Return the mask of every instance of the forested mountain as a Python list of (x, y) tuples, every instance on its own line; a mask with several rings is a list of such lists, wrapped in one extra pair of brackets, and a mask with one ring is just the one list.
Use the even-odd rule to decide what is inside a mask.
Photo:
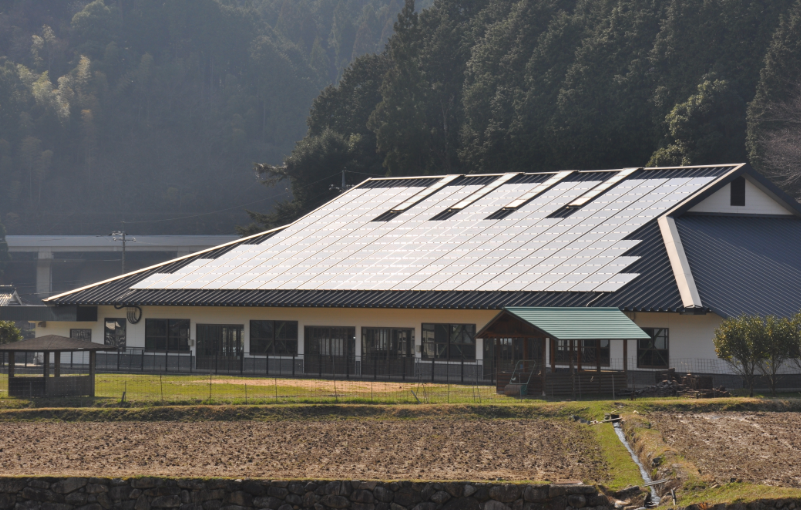
[(0, 2), (0, 216), (11, 233), (100, 233), (119, 228), (123, 219), (131, 231), (146, 233), (232, 233), (234, 225), (247, 221), (243, 206), (268, 208), (279, 191), (263, 192), (253, 175), (253, 161), (279, 163), (306, 133), (305, 121), (314, 97), (327, 85), (337, 82), (344, 68), (358, 55), (382, 51), (403, 4), (400, 0), (4, 0)]
[[(799, 124), (790, 112), (794, 93), (801, 93), (801, 0), (436, 0), (432, 7), (421, 12), (407, 0), (385, 52), (360, 57), (346, 70), (341, 81), (317, 97), (308, 121), (309, 131), (282, 166), (259, 165), (270, 184), (285, 179), (293, 184), (294, 198), (268, 214), (252, 214), (257, 223), (242, 232), (251, 232), (287, 222), (337, 192), (338, 178), (329, 175), (344, 169), (352, 183), (369, 174), (397, 175), (582, 169), (740, 162), (749, 158), (764, 172), (777, 177), (776, 159), (768, 156), (773, 138)], [(798, 148), (801, 137), (796, 126), (796, 142), (783, 146)], [(781, 182), (797, 193), (798, 186), (785, 179)]]

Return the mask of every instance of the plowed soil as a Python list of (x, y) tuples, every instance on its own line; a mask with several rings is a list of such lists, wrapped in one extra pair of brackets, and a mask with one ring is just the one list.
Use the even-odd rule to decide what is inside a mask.
[(678, 414), (656, 413), (649, 415), (652, 426), (661, 432), (665, 441), (697, 466), (703, 475), (710, 475), (719, 481), (726, 482), (737, 479), (747, 482), (776, 486), (801, 487), (801, 413), (737, 413), (727, 412), (723, 414)]
[(295, 478), (403, 479), (542, 480), (572, 479), (597, 480), (603, 476), (603, 464), (599, 459), (591, 431), (576, 424), (557, 420), (401, 420), (371, 421), (347, 420), (340, 421), (205, 422), (0, 423), (0, 471), (5, 475), (91, 475), (116, 476), (147, 475)]

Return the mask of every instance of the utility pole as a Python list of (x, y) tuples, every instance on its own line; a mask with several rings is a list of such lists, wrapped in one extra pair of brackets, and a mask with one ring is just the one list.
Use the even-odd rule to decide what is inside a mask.
[(136, 238), (127, 239), (125, 230), (124, 229), (124, 221), (123, 224), (123, 230), (110, 233), (113, 241), (122, 241), (122, 262), (121, 267), (122, 273), (120, 274), (125, 274), (125, 265), (126, 245), (127, 241), (136, 242)]

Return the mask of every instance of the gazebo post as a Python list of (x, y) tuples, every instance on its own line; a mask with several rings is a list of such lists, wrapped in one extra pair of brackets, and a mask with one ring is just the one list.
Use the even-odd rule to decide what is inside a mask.
[(54, 377), (60, 377), (61, 367), (61, 353), (60, 351), (56, 351), (55, 353), (54, 351)]
[(628, 339), (623, 340), (623, 371), (626, 378), (626, 389), (628, 389), (628, 359), (627, 355)]
[(542, 397), (548, 396), (546, 394), (546, 379), (547, 367), (546, 350), (546, 346), (547, 338), (542, 337), (541, 342), (540, 356), (542, 371)]
[(8, 357), (8, 374), (9, 378), (11, 378), (15, 377), (15, 353), (14, 351), (10, 351)]
[(596, 372), (599, 373), (601, 372), (601, 368), (600, 349), (600, 340), (596, 340), (595, 356), (596, 358)]
[(95, 397), (95, 375), (96, 355), (96, 351), (92, 350), (94, 351), (89, 351), (89, 371), (91, 387), (90, 396)]
[(50, 351), (43, 351), (43, 362), (44, 368), (43, 366), (44, 386), (44, 397), (48, 394), (49, 379), (50, 371)]
[(577, 370), (580, 373), (582, 370), (582, 357), (583, 345), (583, 340), (577, 340), (576, 343)]

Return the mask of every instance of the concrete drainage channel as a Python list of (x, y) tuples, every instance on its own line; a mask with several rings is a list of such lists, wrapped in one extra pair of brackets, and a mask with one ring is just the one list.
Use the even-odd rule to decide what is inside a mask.
[(655, 490), (653, 485), (653, 481), (650, 477), (647, 471), (630, 445), (627, 440), (621, 426), (619, 417), (615, 417), (613, 423), (612, 422), (616, 434), (629, 453), (632, 459), (638, 467), (642, 478), (643, 478), (645, 486), (650, 489), (651, 501), (652, 505), (655, 506), (659, 504), (660, 499)]

